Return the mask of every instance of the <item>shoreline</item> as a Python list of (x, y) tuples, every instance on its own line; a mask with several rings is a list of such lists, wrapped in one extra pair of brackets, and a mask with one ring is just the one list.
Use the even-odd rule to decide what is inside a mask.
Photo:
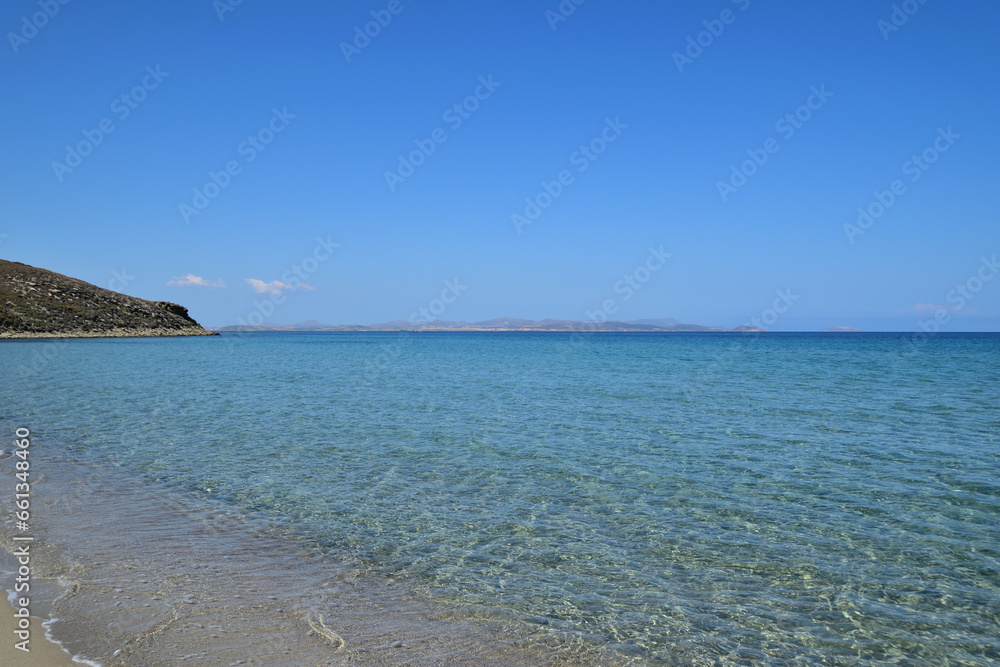
[(218, 332), (209, 331), (165, 330), (150, 329), (146, 330), (127, 330), (113, 329), (107, 331), (91, 332), (0, 332), (0, 340), (66, 339), (89, 338), (152, 338), (175, 337), (219, 336)]
[(29, 653), (18, 649), (14, 645), (17, 639), (14, 633), (16, 628), (14, 610), (9, 601), (4, 601), (0, 606), (0, 635), (3, 639), (0, 649), (0, 663), (8, 667), (74, 667), (80, 664), (97, 664), (95, 663), (82, 663), (77, 661), (57, 643), (49, 638), (43, 621), (35, 616), (30, 617), (30, 628)]
[[(59, 582), (71, 592), (67, 595), (42, 596), (34, 613), (58, 619), (58, 644), (47, 639), (41, 619), (32, 620), (31, 654), (25, 659), (9, 640), (0, 655), (0, 665), (34, 667), (82, 664), (167, 666), (191, 658), (202, 664), (231, 664), (238, 660), (281, 667), (306, 664), (381, 666), (426, 661), (444, 665), (469, 664), (507, 666), (614, 664), (620, 661), (605, 653), (597, 661), (576, 651), (583, 647), (485, 610), (429, 599), (404, 585), (374, 576), (272, 525), (220, 503), (196, 499), (138, 478), (126, 484), (78, 458), (48, 458), (33, 506), (45, 523), (39, 525), (38, 585)], [(2, 616), (5, 624), (15, 620), (9, 603)], [(129, 530), (107, 532), (107, 526), (126, 526)], [(4, 637), (13, 637), (13, 628), (3, 627)], [(82, 656), (75, 663), (69, 652)]]

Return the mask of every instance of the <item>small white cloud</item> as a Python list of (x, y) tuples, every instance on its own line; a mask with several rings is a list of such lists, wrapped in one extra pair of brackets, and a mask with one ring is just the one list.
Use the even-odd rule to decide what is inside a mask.
[(166, 286), (191, 286), (215, 288), (225, 288), (226, 286), (223, 280), (209, 281), (201, 277), (190, 274), (182, 277), (175, 277), (166, 283)]
[(314, 291), (315, 288), (304, 283), (299, 283), (295, 285), (283, 282), (278, 280), (267, 282), (258, 279), (248, 278), (244, 281), (253, 288), (255, 292), (263, 294), (269, 294), (277, 296), (286, 291), (301, 290)]

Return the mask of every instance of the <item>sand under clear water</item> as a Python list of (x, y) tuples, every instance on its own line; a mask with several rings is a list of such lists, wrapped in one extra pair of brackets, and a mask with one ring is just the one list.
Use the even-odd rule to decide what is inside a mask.
[(918, 345), (907, 335), (740, 335), (280, 334), (201, 339), (70, 341), (49, 363), (38, 362), (41, 341), (0, 345), (0, 372), (23, 381), (0, 388), (0, 429), (32, 428), (38, 580), (52, 582), (51, 631), (70, 651), (104, 664), (675, 664), (988, 665), (1000, 661), (1000, 415), (1000, 335), (938, 336)]

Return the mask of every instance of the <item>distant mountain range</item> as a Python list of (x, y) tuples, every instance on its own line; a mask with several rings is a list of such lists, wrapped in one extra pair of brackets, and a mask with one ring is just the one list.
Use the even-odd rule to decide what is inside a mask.
[(533, 320), (507, 317), (474, 322), (433, 320), (429, 322), (413, 322), (400, 320), (368, 325), (329, 325), (312, 320), (292, 325), (283, 325), (265, 322), (259, 325), (235, 325), (211, 329), (220, 332), (257, 331), (521, 331), (554, 332), (591, 331), (614, 332), (761, 332), (766, 330), (752, 327), (741, 326), (734, 329), (685, 324), (670, 318), (621, 321), (592, 322), (554, 319)]

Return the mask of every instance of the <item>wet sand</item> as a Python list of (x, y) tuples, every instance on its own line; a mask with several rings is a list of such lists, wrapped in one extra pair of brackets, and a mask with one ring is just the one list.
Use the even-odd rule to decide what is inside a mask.
[[(623, 662), (598, 647), (570, 640), (490, 612), (434, 602), (392, 581), (369, 575), (286, 533), (233, 514), (224, 504), (204, 503), (142, 483), (133, 483), (74, 462), (47, 460), (44, 481), (36, 482), (37, 548), (38, 576), (62, 591), (49, 596), (53, 607), (39, 613), (60, 619), (51, 633), (68, 651), (108, 667), (120, 665), (265, 664), (270, 666), (431, 664), (438, 665), (611, 665)], [(7, 662), (1, 664), (74, 664), (52, 644), (57, 662)]]
[(78, 667), (79, 663), (74, 662), (69, 654), (56, 644), (46, 639), (45, 630), (40, 620), (32, 617), (30, 621), (30, 639), (28, 645), (29, 651), (25, 652), (16, 648), (15, 643), (20, 641), (14, 634), (16, 620), (13, 608), (5, 600), (0, 603), (0, 650), (0, 665), (7, 667), (60, 667), (73, 665)]

